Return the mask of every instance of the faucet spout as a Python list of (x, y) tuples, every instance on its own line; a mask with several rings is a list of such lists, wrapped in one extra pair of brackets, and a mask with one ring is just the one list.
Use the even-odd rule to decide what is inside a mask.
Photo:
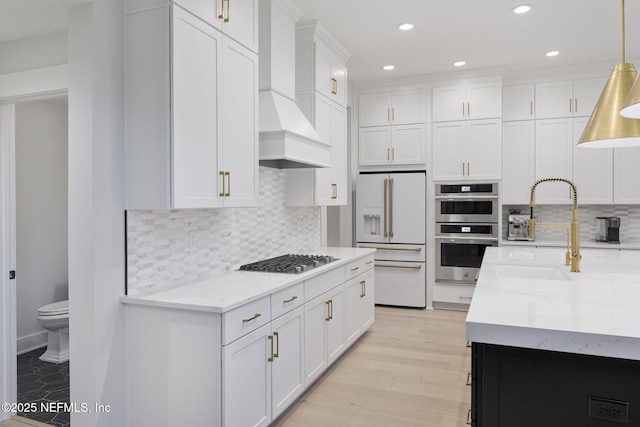
[(535, 190), (538, 185), (544, 182), (563, 182), (568, 184), (571, 188), (573, 197), (572, 210), (572, 219), (570, 224), (571, 242), (571, 252), (570, 256), (571, 272), (580, 272), (580, 262), (582, 257), (580, 253), (579, 230), (578, 214), (577, 191), (575, 184), (570, 180), (562, 178), (546, 178), (535, 181), (531, 188), (530, 199), (530, 203), (531, 213), (529, 221), (529, 238), (534, 239), (535, 237), (535, 229), (537, 225), (546, 225), (543, 223), (536, 224), (536, 221), (533, 215), (533, 208), (535, 205)]

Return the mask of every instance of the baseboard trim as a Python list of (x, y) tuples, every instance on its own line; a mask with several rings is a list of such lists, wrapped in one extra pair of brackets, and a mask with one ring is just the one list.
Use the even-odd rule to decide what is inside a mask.
[(17, 339), (17, 353), (18, 355), (26, 353), (33, 350), (47, 346), (48, 338), (48, 331), (42, 331), (33, 334), (24, 336)]

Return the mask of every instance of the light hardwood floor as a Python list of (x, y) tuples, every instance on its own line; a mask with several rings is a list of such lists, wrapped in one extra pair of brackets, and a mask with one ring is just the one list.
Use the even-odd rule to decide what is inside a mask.
[(49, 425), (36, 421), (25, 418), (23, 417), (15, 416), (11, 419), (0, 423), (0, 427), (50, 427)]
[(470, 387), (466, 385), (470, 364), (470, 348), (466, 347), (464, 320), (467, 316), (465, 312), (405, 309), (382, 307), (376, 307), (376, 321), (367, 333), (316, 382), (299, 400), (274, 422), (272, 426), (323, 426), (382, 426), (465, 427), (470, 404)]
[[(375, 426), (465, 427), (470, 403), (470, 387), (465, 384), (470, 367), (470, 348), (466, 347), (464, 320), (467, 316), (464, 312), (376, 307), (376, 320), (370, 330), (279, 418), (271, 425), (284, 427)], [(0, 427), (19, 427), (44, 426), (44, 424), (25, 424), (15, 420), (0, 423)]]

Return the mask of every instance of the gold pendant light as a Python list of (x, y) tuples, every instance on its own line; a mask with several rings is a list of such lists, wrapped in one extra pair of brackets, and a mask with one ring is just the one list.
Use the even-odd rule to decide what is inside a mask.
[(624, 0), (622, 0), (622, 63), (615, 66), (610, 76), (578, 143), (578, 147), (608, 148), (619, 147), (640, 146), (640, 120), (629, 119), (620, 115), (620, 111), (627, 96), (637, 78), (638, 74), (633, 64), (625, 62), (625, 31)]

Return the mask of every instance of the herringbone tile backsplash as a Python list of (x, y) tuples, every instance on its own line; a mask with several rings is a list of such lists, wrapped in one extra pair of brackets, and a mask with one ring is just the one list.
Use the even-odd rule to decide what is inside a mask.
[(233, 266), (286, 253), (298, 253), (319, 246), (321, 241), (320, 207), (284, 207), (285, 196), (284, 171), (260, 166), (259, 197), (255, 208), (198, 209), (161, 211), (127, 211), (127, 283), (129, 296), (178, 284), (197, 281), (229, 271)]

